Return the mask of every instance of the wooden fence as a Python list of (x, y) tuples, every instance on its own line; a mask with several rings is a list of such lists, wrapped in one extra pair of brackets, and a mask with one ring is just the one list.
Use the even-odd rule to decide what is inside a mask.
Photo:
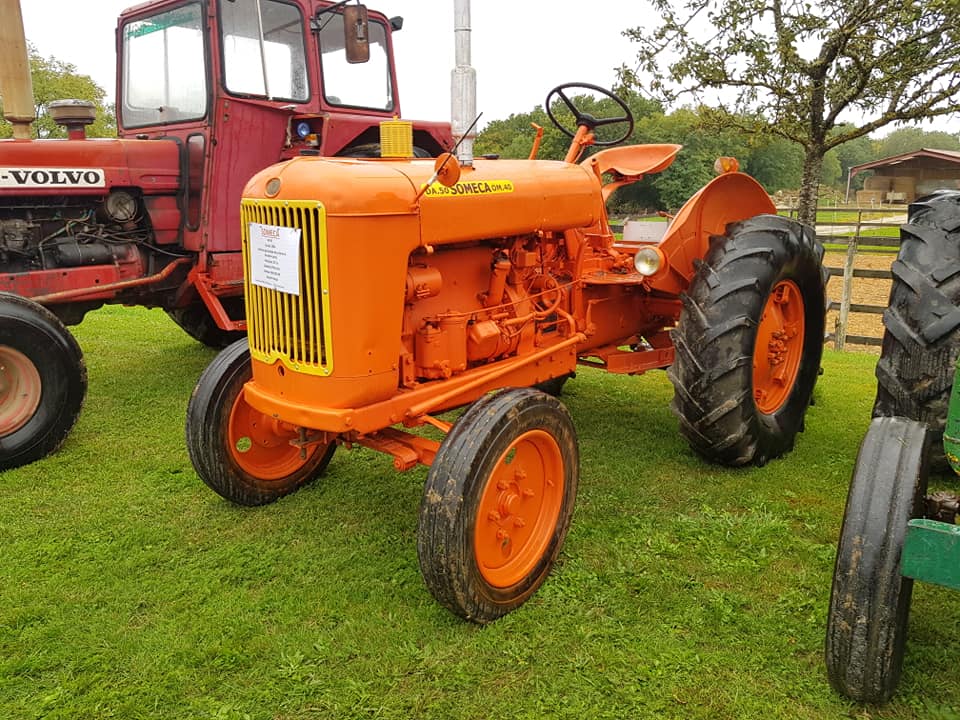
[[(860, 313), (881, 315), (887, 306), (852, 303), (854, 278), (892, 279), (891, 270), (858, 269), (854, 267), (856, 255), (863, 248), (870, 248), (872, 253), (889, 252), (891, 264), (900, 244), (899, 236), (893, 237), (871, 234), (880, 228), (897, 228), (905, 222), (906, 208), (901, 206), (892, 208), (820, 208), (819, 214), (821, 221), (817, 226), (817, 238), (830, 249), (840, 246), (846, 248), (843, 267), (827, 267), (829, 275), (842, 277), (841, 296), (839, 300), (830, 300), (827, 310), (839, 310), (833, 328), (825, 337), (825, 342), (833, 341), (835, 349), (843, 350), (846, 344), (873, 346), (881, 346), (882, 337), (849, 334), (847, 330), (850, 313)], [(824, 219), (831, 211), (846, 217), (856, 211), (856, 220), (832, 222)], [(793, 217), (795, 209), (777, 208), (783, 214)]]

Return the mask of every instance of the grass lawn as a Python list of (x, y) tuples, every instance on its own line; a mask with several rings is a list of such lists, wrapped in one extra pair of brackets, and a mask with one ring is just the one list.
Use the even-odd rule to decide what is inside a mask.
[(161, 312), (111, 307), (94, 313), (75, 331), (87, 355), (91, 387), (81, 421), (60, 453), (0, 477), (0, 718), (264, 718), (960, 718), (960, 594), (917, 585), (904, 680), (895, 701), (883, 709), (861, 709), (834, 695), (825, 680), (821, 655), (835, 546), (849, 474), (872, 406), (874, 355), (827, 353), (815, 404), (793, 454), (762, 468), (731, 470), (708, 466), (686, 449), (668, 407), (673, 390), (661, 371), (633, 379), (584, 370), (563, 395), (578, 427), (582, 456), (581, 486), (572, 528), (555, 571), (537, 595), (518, 611), (483, 629), (461, 621), (434, 603), (421, 581), (416, 560), (416, 520), (425, 469), (396, 474), (389, 458), (366, 450), (338, 451), (325, 478), (278, 503), (259, 509), (235, 508), (207, 489), (191, 470), (183, 440), (184, 411), (193, 383), (214, 354), (185, 337)]

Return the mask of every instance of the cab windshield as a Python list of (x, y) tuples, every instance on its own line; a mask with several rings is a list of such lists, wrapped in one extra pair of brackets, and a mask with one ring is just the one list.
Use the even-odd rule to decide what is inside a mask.
[(320, 30), (319, 34), (324, 96), (328, 104), (391, 112), (395, 105), (387, 43), (387, 32), (384, 24), (371, 18), (368, 31), (370, 52), (369, 61), (352, 64), (348, 62), (344, 45), (344, 20), (342, 14), (335, 12), (318, 16)]
[(141, 18), (127, 23), (122, 27), (122, 98), (120, 112), (122, 125), (126, 128), (202, 119), (207, 115), (208, 91), (201, 6), (196, 2), (145, 18)]
[(309, 91), (304, 44), (304, 24), (299, 8), (295, 5), (275, 0), (233, 0), (220, 4), (222, 35), (221, 39), (226, 89), (233, 94), (301, 102), (309, 100)]

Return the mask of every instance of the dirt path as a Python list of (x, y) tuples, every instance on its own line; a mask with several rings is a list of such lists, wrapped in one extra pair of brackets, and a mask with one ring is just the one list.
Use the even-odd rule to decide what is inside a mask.
[[(886, 306), (890, 294), (891, 281), (886, 279), (854, 278), (853, 283), (852, 303)], [(881, 315), (850, 312), (847, 334), (881, 337), (883, 330)], [(855, 267), (859, 269), (888, 270), (896, 255), (890, 254), (858, 253), (855, 259)], [(832, 276), (829, 281), (827, 291), (827, 299), (839, 302), (842, 296), (842, 276)], [(824, 266), (842, 268), (845, 260), (845, 252), (827, 252), (824, 259)], [(879, 353), (879, 347), (856, 345), (846, 345), (845, 349), (849, 351)], [(832, 333), (839, 312), (835, 310), (827, 314), (827, 331)]]

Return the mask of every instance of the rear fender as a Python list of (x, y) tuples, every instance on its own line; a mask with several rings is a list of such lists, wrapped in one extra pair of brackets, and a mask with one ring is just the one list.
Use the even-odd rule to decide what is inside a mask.
[(705, 257), (711, 236), (725, 234), (727, 225), (761, 214), (776, 214), (776, 208), (761, 185), (749, 175), (734, 172), (720, 175), (705, 186), (687, 201), (671, 222), (658, 246), (666, 261), (659, 271), (648, 279), (648, 284), (652, 289), (676, 295), (686, 290), (695, 272), (694, 262)]

